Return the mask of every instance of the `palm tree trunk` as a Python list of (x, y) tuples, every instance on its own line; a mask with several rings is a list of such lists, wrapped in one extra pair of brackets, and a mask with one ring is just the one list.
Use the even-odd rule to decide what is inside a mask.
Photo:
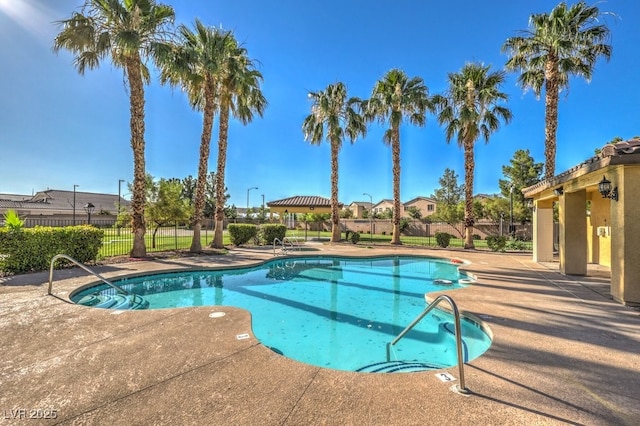
[(221, 93), (219, 124), (218, 154), (215, 193), (216, 193), (215, 222), (214, 239), (212, 243), (212, 248), (223, 248), (224, 205), (225, 201), (224, 192), (224, 180), (226, 161), (227, 141), (228, 135), (229, 113), (229, 107), (230, 101), (226, 93)]
[(464, 220), (465, 224), (465, 238), (464, 249), (473, 249), (475, 248), (473, 240), (473, 229), (475, 222), (473, 207), (473, 195), (474, 173), (474, 144), (472, 140), (466, 140), (464, 144), (465, 183), (465, 216)]
[(144, 89), (140, 65), (140, 58), (136, 55), (126, 60), (126, 73), (130, 88), (130, 114), (131, 144), (134, 160), (134, 173), (131, 209), (132, 209), (133, 244), (130, 256), (134, 258), (142, 258), (147, 256), (145, 240), (146, 226), (144, 217), (146, 197), (145, 144), (144, 135), (145, 131), (144, 114)]
[(341, 239), (341, 233), (339, 221), (338, 196), (338, 163), (339, 141), (332, 141), (331, 142), (331, 209), (332, 231), (331, 242), (339, 242)]
[(392, 168), (393, 178), (393, 195), (394, 199), (393, 204), (393, 214), (392, 218), (393, 226), (391, 244), (399, 245), (401, 244), (400, 237), (400, 169), (401, 171), (400, 162), (400, 132), (399, 127), (393, 130), (392, 151), (392, 160), (393, 164)]
[(557, 61), (553, 57), (546, 63), (545, 78), (545, 173), (545, 179), (551, 178), (555, 175), (556, 141), (557, 136), (558, 116), (559, 88), (558, 82)]
[(194, 205), (194, 212), (192, 221), (193, 235), (190, 252), (197, 253), (202, 251), (201, 240), (201, 230), (205, 201), (205, 190), (208, 172), (208, 164), (210, 153), (210, 144), (212, 132), (213, 120), (215, 103), (212, 85), (211, 78), (207, 77), (207, 81), (205, 85), (205, 101), (203, 123), (203, 128), (201, 138), (200, 153)]

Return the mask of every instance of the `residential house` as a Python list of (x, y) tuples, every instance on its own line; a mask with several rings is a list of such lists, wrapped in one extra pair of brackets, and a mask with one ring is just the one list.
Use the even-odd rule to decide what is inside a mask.
[[(388, 210), (393, 211), (393, 200), (391, 199), (384, 199), (379, 202), (373, 205), (372, 209), (374, 214), (378, 215), (382, 215), (383, 214)], [(401, 205), (401, 211), (402, 209), (402, 203)], [(402, 216), (402, 211), (401, 214)]]
[(409, 217), (408, 211), (411, 207), (415, 207), (420, 213), (422, 218), (432, 215), (436, 212), (436, 207), (437, 203), (434, 199), (426, 197), (421, 197), (419, 196), (403, 204), (404, 212), (402, 216)]
[(90, 204), (94, 207), (91, 211), (94, 220), (93, 224), (97, 220), (114, 222), (117, 216), (118, 205), (125, 208), (130, 205), (130, 201), (116, 195), (74, 191), (47, 189), (49, 190), (38, 192), (32, 196), (9, 194), (0, 194), (0, 218), (9, 210), (14, 210), (25, 221), (27, 226), (42, 225), (60, 225), (64, 223), (55, 221), (67, 221), (69, 225), (75, 222), (79, 224), (88, 222), (88, 210), (84, 207)]
[(364, 212), (370, 212), (372, 206), (371, 202), (355, 201), (349, 204), (347, 208), (353, 213), (353, 219), (364, 219)]

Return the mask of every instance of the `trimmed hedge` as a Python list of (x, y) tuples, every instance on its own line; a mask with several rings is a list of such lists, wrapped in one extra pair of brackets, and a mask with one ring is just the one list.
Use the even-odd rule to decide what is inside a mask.
[(231, 243), (237, 246), (244, 244), (253, 239), (258, 235), (258, 229), (256, 225), (250, 224), (230, 224), (228, 227), (229, 234)]
[[(13, 273), (21, 273), (47, 270), (53, 257), (58, 254), (65, 254), (83, 263), (97, 259), (102, 242), (104, 231), (88, 225), (60, 227), (39, 227), (14, 230), (0, 229), (0, 270)], [(59, 266), (69, 262), (61, 261), (55, 265)]]
[(436, 232), (435, 235), (436, 241), (439, 247), (445, 248), (449, 246), (452, 235), (448, 233), (444, 232)]
[(351, 236), (350, 240), (353, 244), (357, 244), (359, 242), (360, 238), (360, 234), (356, 232), (354, 232)]
[(287, 228), (284, 224), (263, 224), (260, 228), (260, 238), (263, 244), (268, 245), (272, 244), (277, 237), (281, 241), (285, 239)]
[(506, 237), (504, 236), (489, 236), (486, 238), (487, 246), (493, 251), (498, 251), (503, 252), (505, 251), (506, 243)]

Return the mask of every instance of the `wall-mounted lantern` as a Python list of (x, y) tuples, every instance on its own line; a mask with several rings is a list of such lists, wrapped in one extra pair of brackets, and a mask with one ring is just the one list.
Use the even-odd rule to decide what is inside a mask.
[(617, 186), (612, 189), (612, 185), (610, 181), (606, 179), (606, 176), (603, 176), (602, 182), (601, 180), (598, 185), (598, 189), (603, 198), (608, 198), (613, 200), (618, 201), (618, 190)]

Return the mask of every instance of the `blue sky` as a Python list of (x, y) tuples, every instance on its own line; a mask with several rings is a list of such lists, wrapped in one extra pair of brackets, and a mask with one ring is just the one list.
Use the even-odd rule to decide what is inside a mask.
[[(456, 72), (468, 61), (483, 62), (498, 70), (508, 58), (499, 51), (505, 39), (527, 28), (530, 14), (550, 11), (558, 2), (545, 0), (528, 1), (412, 0), (325, 0), (320, 2), (236, 0), (232, 1), (176, 0), (163, 2), (176, 8), (176, 22), (190, 25), (197, 16), (202, 22), (232, 30), (257, 62), (264, 77), (263, 91), (270, 105), (262, 117), (245, 126), (233, 121), (230, 127), (226, 180), (233, 205), (246, 207), (247, 188), (260, 187), (250, 192), (250, 205), (258, 206), (264, 193), (266, 202), (295, 195), (330, 196), (330, 152), (328, 142), (315, 147), (304, 141), (300, 125), (311, 110), (307, 92), (321, 90), (340, 80), (348, 86), (350, 96), (368, 98), (376, 81), (392, 68), (401, 68), (410, 76), (422, 76), (432, 95), (446, 90), (447, 73)], [(49, 188), (74, 190), (118, 194), (118, 179), (132, 180), (133, 161), (129, 140), (128, 95), (121, 70), (106, 62), (98, 69), (78, 75), (69, 52), (52, 53), (52, 42), (59, 29), (53, 22), (67, 17), (82, 4), (82, 0), (0, 0), (0, 70), (0, 193), (28, 194)], [(556, 173), (564, 171), (592, 156), (595, 150), (615, 137), (629, 138), (640, 134), (640, 119), (638, 73), (640, 2), (611, 0), (597, 3), (601, 11), (617, 14), (605, 19), (612, 33), (613, 54), (610, 62), (599, 60), (591, 83), (574, 78), (560, 101)], [(191, 110), (182, 92), (161, 86), (156, 80), (146, 87), (146, 170), (157, 178), (196, 176), (202, 120), (201, 114)], [(487, 145), (481, 140), (476, 146), (475, 193), (497, 193), (502, 170), (517, 149), (529, 149), (536, 161), (544, 162), (544, 101), (516, 86), (516, 74), (510, 73), (502, 90), (511, 96), (507, 105), (513, 112), (513, 121), (493, 135)], [(401, 201), (433, 194), (446, 167), (454, 169), (463, 183), (463, 153), (454, 141), (447, 145), (442, 129), (430, 115), (424, 128), (403, 127), (401, 137)], [(344, 203), (360, 200), (392, 198), (391, 151), (382, 141), (383, 128), (372, 123), (367, 138), (345, 143), (340, 153), (339, 198)], [(210, 170), (215, 170), (217, 125), (213, 134)]]

